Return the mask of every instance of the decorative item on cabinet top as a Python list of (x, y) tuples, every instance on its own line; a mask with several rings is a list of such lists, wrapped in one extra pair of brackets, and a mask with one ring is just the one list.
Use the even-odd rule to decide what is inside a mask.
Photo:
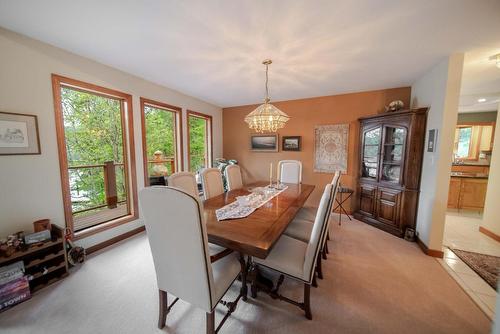
[(360, 125), (360, 145), (358, 189), (356, 203), (357, 209), (354, 215), (358, 219), (402, 238), (408, 228), (415, 229), (421, 171), (425, 141), (425, 128), (428, 107), (419, 109), (401, 110), (359, 119)]

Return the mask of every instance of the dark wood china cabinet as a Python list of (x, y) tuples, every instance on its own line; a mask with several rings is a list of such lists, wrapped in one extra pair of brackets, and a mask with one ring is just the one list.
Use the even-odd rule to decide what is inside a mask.
[(402, 238), (408, 227), (415, 228), (425, 136), (427, 108), (390, 112), (360, 119), (360, 142), (359, 157), (360, 165), (357, 194), (357, 208), (354, 216), (358, 219)]

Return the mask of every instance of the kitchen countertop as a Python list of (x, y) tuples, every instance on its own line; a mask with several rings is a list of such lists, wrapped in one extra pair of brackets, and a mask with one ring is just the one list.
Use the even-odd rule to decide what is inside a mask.
[(452, 166), (473, 166), (486, 167), (490, 167), (490, 164), (486, 163), (470, 163), (464, 162), (466, 163), (452, 163)]
[(479, 173), (461, 172), (451, 172), (451, 177), (468, 178), (484, 179), (488, 179), (488, 174), (486, 173)]

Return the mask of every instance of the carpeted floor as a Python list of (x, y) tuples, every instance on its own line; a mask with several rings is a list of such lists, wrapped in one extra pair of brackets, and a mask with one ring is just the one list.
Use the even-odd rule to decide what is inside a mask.
[[(333, 224), (330, 245), (331, 254), (324, 264), (325, 280), (319, 280), (319, 288), (311, 290), (313, 321), (307, 321), (299, 309), (261, 294), (258, 299), (241, 302), (233, 315), (222, 328), (221, 333), (406, 333), (489, 333), (491, 322), (446, 272), (436, 260), (423, 254), (417, 246), (354, 220), (341, 225)], [(146, 236), (142, 234), (95, 254), (78, 270), (63, 281), (43, 290), (29, 301), (0, 314), (0, 332), (5, 333), (181, 333), (204, 333), (205, 313), (182, 301), (178, 302), (167, 318), (167, 327), (162, 331), (156, 328), (157, 316), (157, 291), (153, 265)], [(300, 298), (302, 289), (300, 285), (286, 279), (282, 291), (290, 297)], [(228, 294), (233, 298), (239, 288), (237, 281)], [(223, 312), (218, 312), (216, 322), (221, 318)]]

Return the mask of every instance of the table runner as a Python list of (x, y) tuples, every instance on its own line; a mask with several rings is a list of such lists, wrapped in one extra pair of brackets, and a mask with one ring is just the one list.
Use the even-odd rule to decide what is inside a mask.
[(215, 211), (216, 216), (218, 221), (241, 218), (246, 217), (288, 188), (286, 185), (274, 186), (258, 187), (251, 190), (251, 194), (239, 197), (242, 198), (242, 202), (246, 200), (247, 204), (242, 204), (237, 200)]

